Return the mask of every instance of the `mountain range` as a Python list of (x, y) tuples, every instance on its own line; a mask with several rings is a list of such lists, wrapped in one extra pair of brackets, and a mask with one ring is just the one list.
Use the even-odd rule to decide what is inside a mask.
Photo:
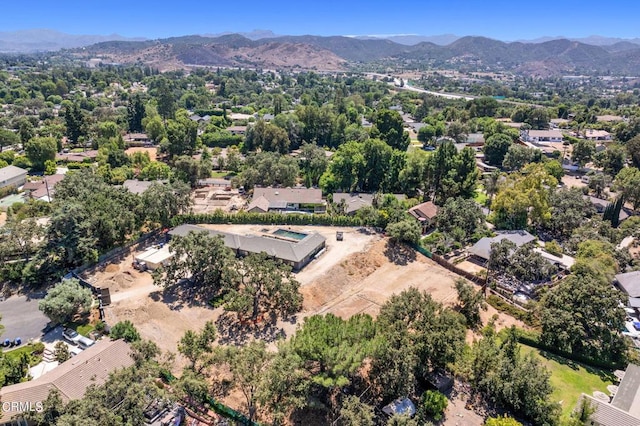
[(422, 64), (434, 68), (438, 67), (488, 71), (511, 71), (534, 76), (543, 76), (563, 74), (617, 74), (640, 76), (640, 39), (626, 40), (592, 36), (583, 41), (552, 37), (538, 40), (504, 42), (484, 37), (445, 35), (429, 37), (427, 42), (419, 36), (406, 35), (338, 36), (298, 36), (278, 35), (268, 30), (258, 30), (242, 34), (227, 33), (202, 36), (194, 35), (154, 40), (126, 38), (118, 35), (102, 36), (75, 36), (49, 30), (30, 30), (21, 32), (0, 33), (0, 50), (13, 52), (24, 51), (62, 50), (57, 54), (74, 56), (79, 59), (99, 58), (106, 62), (147, 64), (162, 69), (174, 69), (186, 66), (235, 66), (273, 68), (285, 67), (324, 70), (344, 70), (356, 64), (382, 63), (390, 66)]

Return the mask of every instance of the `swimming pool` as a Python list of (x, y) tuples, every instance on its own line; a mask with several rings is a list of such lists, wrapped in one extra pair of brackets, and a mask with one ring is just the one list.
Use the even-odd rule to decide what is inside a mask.
[(300, 240), (304, 239), (307, 235), (308, 234), (288, 230), (284, 229), (278, 229), (273, 232), (273, 235), (276, 235), (282, 237), (291, 239)]

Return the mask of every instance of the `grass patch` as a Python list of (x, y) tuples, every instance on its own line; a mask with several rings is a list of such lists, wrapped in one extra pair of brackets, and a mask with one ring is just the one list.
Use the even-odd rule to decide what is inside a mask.
[(550, 382), (554, 389), (551, 397), (552, 401), (561, 402), (562, 417), (567, 420), (575, 407), (579, 398), (582, 393), (592, 395), (594, 391), (600, 391), (608, 393), (606, 387), (612, 383), (612, 376), (610, 372), (586, 366), (556, 355), (525, 345), (521, 345), (523, 355), (532, 352), (551, 373)]
[(29, 355), (30, 359), (29, 365), (33, 366), (41, 362), (42, 358), (42, 354), (35, 355), (32, 353), (36, 350), (36, 346), (33, 344), (28, 344), (16, 349), (4, 352), (4, 356), (8, 359), (15, 361), (17, 361), (21, 358), (23, 354)]
[(222, 171), (212, 171), (210, 177), (213, 178), (223, 178), (231, 174), (230, 172)]
[(89, 333), (94, 330), (95, 326), (95, 325), (88, 323), (80, 323), (75, 322), (67, 324), (67, 327), (72, 329), (76, 331), (81, 335), (86, 336), (84, 337), (89, 337)]
[(483, 206), (487, 204), (486, 203), (488, 199), (488, 197), (486, 193), (480, 190), (477, 190), (475, 194), (474, 199), (477, 203)]

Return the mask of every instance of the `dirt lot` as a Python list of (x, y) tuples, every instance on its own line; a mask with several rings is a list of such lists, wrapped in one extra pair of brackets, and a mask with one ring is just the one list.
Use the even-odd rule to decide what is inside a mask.
[(124, 152), (128, 155), (130, 155), (136, 152), (146, 152), (148, 153), (151, 160), (152, 161), (156, 161), (157, 157), (157, 148), (155, 147), (130, 147)]
[[(304, 227), (291, 227), (296, 231), (316, 231), (326, 236), (327, 242), (327, 251), (296, 275), (302, 284), (301, 291), (304, 297), (303, 310), (294, 320), (278, 322), (275, 326), (257, 332), (252, 336), (272, 340), (279, 336), (292, 334), (302, 319), (308, 315), (330, 312), (345, 318), (357, 313), (377, 314), (381, 305), (393, 294), (413, 286), (430, 293), (434, 299), (448, 305), (455, 304), (456, 293), (453, 285), (456, 275), (410, 250), (399, 250), (388, 245), (386, 240), (377, 235), (371, 235), (354, 228), (342, 228), (345, 238), (341, 243), (335, 240), (336, 227)], [(171, 294), (164, 294), (161, 288), (154, 286), (150, 273), (141, 273), (130, 267), (134, 256), (130, 256), (118, 264), (111, 264), (93, 274), (89, 279), (98, 286), (110, 288), (112, 297), (112, 305), (106, 309), (107, 321), (111, 324), (126, 319), (131, 320), (145, 338), (153, 339), (165, 351), (175, 351), (178, 341), (187, 329), (200, 329), (207, 320), (217, 321), (223, 313), (222, 308), (214, 309), (199, 305)], [(256, 225), (210, 225), (214, 228), (231, 232), (246, 233), (275, 228)], [(510, 317), (501, 315), (497, 322), (499, 328), (518, 323)], [(226, 342), (242, 342), (234, 334), (235, 330), (231, 329), (226, 333), (220, 332)], [(481, 314), (486, 321), (497, 312), (490, 308)]]
[(226, 191), (224, 188), (207, 187), (198, 189), (192, 193), (192, 202), (193, 200), (192, 210), (196, 213), (209, 213), (219, 209), (227, 212), (231, 211), (235, 208), (240, 209), (247, 204), (246, 198), (240, 195), (237, 190), (231, 191)]

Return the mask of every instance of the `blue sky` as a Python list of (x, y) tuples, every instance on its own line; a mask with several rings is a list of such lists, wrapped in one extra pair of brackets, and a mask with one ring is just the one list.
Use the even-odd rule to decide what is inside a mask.
[(640, 37), (637, 19), (640, 14), (640, 0), (611, 0), (607, 2), (591, 0), (533, 0), (527, 1), (509, 0), (438, 0), (409, 1), (349, 0), (261, 0), (168, 1), (130, 0), (58, 0), (5, 0), (0, 15), (0, 32), (36, 28), (48, 28), (74, 34), (117, 34), (155, 38), (180, 35), (227, 32), (247, 32), (256, 29), (267, 29), (279, 34), (355, 35), (376, 34), (409, 34), (436, 35), (440, 34), (479, 35), (505, 40), (526, 39), (547, 36), (583, 37), (595, 34), (606, 36), (629, 38)]

